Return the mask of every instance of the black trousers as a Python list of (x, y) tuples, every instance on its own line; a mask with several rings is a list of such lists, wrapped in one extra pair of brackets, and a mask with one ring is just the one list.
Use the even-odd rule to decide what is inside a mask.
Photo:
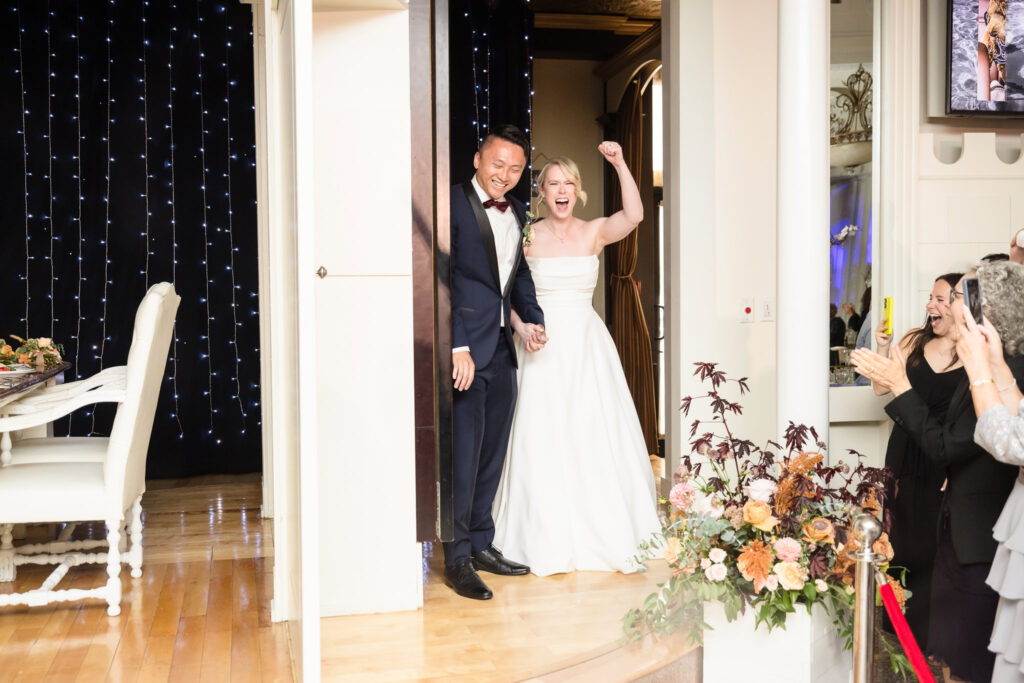
[(467, 390), (453, 392), (454, 541), (443, 543), (446, 566), (454, 566), (470, 558), (471, 553), (488, 547), (494, 538), (494, 524), (490, 509), (499, 484), (507, 447), (518, 390), (516, 365), (512, 351), (504, 335), (500, 335), (493, 358), (485, 368), (477, 370), (472, 384)]

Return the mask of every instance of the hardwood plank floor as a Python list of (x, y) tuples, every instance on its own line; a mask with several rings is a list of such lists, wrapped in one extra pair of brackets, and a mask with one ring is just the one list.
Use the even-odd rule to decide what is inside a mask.
[[(122, 614), (108, 618), (104, 602), (92, 600), (39, 607), (0, 607), (0, 681), (188, 681), (293, 681), (286, 624), (271, 624), (268, 605), (272, 594), (272, 521), (259, 518), (261, 495), (259, 474), (152, 481), (143, 499), (144, 523), (144, 576), (133, 580), (126, 565), (122, 571)], [(107, 579), (104, 565), (73, 567), (60, 584), (60, 588), (100, 586)], [(0, 584), (0, 593), (37, 587), (53, 567), (21, 566), (14, 584)], [(103, 538), (102, 525), (94, 524), (77, 529), (74, 538)], [(31, 540), (43, 540), (47, 528), (30, 528)]]

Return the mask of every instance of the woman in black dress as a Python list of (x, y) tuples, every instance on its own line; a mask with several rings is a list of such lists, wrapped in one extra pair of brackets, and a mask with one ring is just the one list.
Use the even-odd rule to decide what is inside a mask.
[[(920, 446), (900, 424), (895, 424), (890, 435), (884, 464), (893, 471), (894, 478), (887, 496), (887, 506), (891, 513), (890, 541), (894, 551), (893, 565), (907, 568), (906, 585), (913, 595), (907, 604), (906, 618), (919, 644), (927, 644), (932, 571), (937, 545), (937, 531), (945, 471), (922, 453)], [(951, 313), (951, 291), (961, 277), (962, 273), (948, 273), (936, 279), (926, 306), (927, 316), (923, 326), (906, 334), (900, 341), (900, 349), (907, 362), (906, 373), (912, 387), (934, 415), (944, 416), (954, 392), (965, 376), (963, 367), (956, 355), (955, 327)], [(888, 356), (892, 337), (883, 332), (884, 321), (875, 331), (879, 355)], [(880, 396), (889, 393), (889, 388), (873, 381), (874, 392)]]
[[(884, 408), (898, 427), (905, 431), (927, 459), (944, 473), (945, 481), (939, 513), (938, 540), (932, 571), (928, 650), (943, 662), (945, 679), (984, 683), (991, 680), (995, 658), (988, 648), (999, 596), (986, 582), (998, 545), (991, 532), (1013, 487), (1018, 468), (994, 460), (973, 440), (977, 419), (972, 405), (971, 390), (994, 379), (969, 381), (964, 372), (945, 412), (935, 413), (909, 381), (904, 352), (895, 348), (892, 360), (861, 348), (850, 357), (859, 371), (881, 387), (891, 390), (895, 398)], [(1007, 275), (1002, 269), (1020, 267), (1006, 262), (979, 266), (976, 270), (985, 315), (1000, 334), (1017, 334), (1019, 310), (999, 304)], [(950, 310), (955, 324), (954, 339), (966, 313), (962, 301), (963, 279), (953, 289)], [(1024, 385), (1024, 356), (1006, 357), (1006, 362), (1017, 383)]]

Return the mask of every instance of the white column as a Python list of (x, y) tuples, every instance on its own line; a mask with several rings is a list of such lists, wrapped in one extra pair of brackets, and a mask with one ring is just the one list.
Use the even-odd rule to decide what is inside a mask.
[[(719, 360), (716, 354), (706, 353), (714, 341), (705, 321), (714, 320), (717, 282), (715, 224), (716, 181), (715, 174), (715, 81), (714, 60), (707, 57), (714, 54), (714, 0), (662, 3), (662, 34), (664, 137), (664, 189), (665, 193), (663, 266), (665, 277), (666, 474), (674, 472), (683, 454), (689, 452), (687, 429), (678, 408), (680, 398), (688, 393), (701, 393), (692, 376), (692, 361)], [(706, 93), (698, 107), (694, 102), (693, 93)], [(665, 485), (671, 487), (672, 479), (668, 475)], [(691, 321), (702, 321), (706, 324), (686, 324)]]
[(789, 421), (815, 427), (821, 440), (828, 442), (828, 351), (829, 341), (827, 319), (829, 264), (829, 156), (828, 23), (829, 0), (778, 0), (778, 42), (777, 269), (778, 417), (780, 438)]

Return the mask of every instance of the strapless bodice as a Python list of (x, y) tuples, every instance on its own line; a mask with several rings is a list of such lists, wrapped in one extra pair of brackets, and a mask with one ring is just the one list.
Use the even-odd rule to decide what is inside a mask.
[(585, 256), (571, 256), (536, 258), (527, 257), (539, 304), (543, 310), (547, 306), (591, 306), (599, 271), (599, 259), (595, 254)]

